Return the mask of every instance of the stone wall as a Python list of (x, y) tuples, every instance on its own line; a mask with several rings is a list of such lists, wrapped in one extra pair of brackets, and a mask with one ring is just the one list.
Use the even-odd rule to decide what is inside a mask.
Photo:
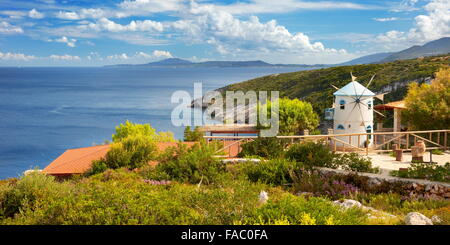
[(379, 185), (385, 181), (393, 183), (399, 182), (405, 185), (405, 189), (409, 194), (410, 198), (433, 198), (437, 199), (441, 198), (450, 199), (450, 184), (448, 183), (438, 182), (419, 179), (409, 179), (390, 176), (386, 176), (377, 174), (367, 173), (354, 172), (342, 170), (333, 169), (325, 168), (318, 168), (318, 171), (325, 174), (341, 174), (339, 175), (355, 174), (355, 173), (361, 176), (365, 176), (369, 178), (368, 184), (373, 185)]

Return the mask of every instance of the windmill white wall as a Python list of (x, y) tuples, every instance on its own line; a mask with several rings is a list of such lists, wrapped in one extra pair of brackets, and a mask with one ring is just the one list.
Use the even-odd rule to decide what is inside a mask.
[[(340, 134), (369, 133), (373, 133), (373, 98), (375, 94), (360, 84), (356, 80), (348, 84), (334, 93), (335, 97), (334, 128), (334, 134)], [(367, 140), (367, 136), (360, 136), (358, 145), (358, 136), (351, 136), (351, 140), (349, 136), (343, 136), (341, 137), (337, 137), (338, 139), (354, 146), (364, 147)], [(342, 143), (336, 142), (336, 146), (345, 146)], [(369, 137), (369, 146), (371, 145), (372, 137)]]

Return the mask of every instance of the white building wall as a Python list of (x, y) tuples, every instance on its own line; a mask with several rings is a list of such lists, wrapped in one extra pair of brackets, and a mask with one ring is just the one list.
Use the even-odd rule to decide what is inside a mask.
[[(370, 132), (373, 133), (373, 97), (369, 96), (362, 96), (360, 101), (366, 105), (372, 105), (369, 110), (368, 106), (360, 105), (355, 107), (354, 97), (346, 96), (336, 96), (335, 99), (334, 127), (334, 134), (341, 134), (367, 133), (367, 127), (370, 127)], [(358, 136), (352, 136), (350, 141), (349, 136), (344, 136), (342, 137), (338, 137), (338, 139), (350, 144), (354, 146), (364, 147), (364, 144), (367, 139), (367, 136), (360, 136), (359, 145), (358, 144)], [(341, 101), (345, 101), (344, 109), (341, 109)], [(336, 145), (339, 146), (344, 146), (344, 144), (337, 142)], [(365, 127), (362, 123), (364, 118)], [(343, 129), (340, 127), (342, 125)], [(369, 146), (372, 144), (370, 142)]]

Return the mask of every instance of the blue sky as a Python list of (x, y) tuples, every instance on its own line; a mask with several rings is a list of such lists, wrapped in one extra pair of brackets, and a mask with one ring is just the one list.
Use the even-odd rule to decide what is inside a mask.
[(262, 60), (273, 63), (295, 63), (299, 64), (338, 63), (372, 53), (396, 51), (450, 35), (450, 0), (405, 0), (389, 1), (377, 0), (355, 1), (247, 0), (227, 0), (219, 1), (197, 0), (119, 0), (112, 1), (27, 0), (0, 0), (0, 66), (94, 66), (124, 63), (144, 63), (171, 57), (185, 58), (193, 61), (216, 60)]

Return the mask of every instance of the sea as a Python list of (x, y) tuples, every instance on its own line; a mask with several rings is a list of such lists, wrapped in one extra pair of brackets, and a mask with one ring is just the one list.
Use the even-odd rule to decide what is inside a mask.
[(110, 140), (116, 126), (128, 120), (137, 123), (148, 123), (158, 131), (172, 131), (177, 139), (182, 139), (184, 127), (175, 127), (171, 121), (171, 112), (179, 104), (171, 103), (171, 96), (175, 91), (182, 90), (193, 95), (194, 83), (201, 83), (204, 92), (265, 75), (303, 70), (298, 67), (206, 68), (159, 68), (137, 67), (3, 67), (0, 70), (0, 179), (21, 176), (25, 170), (45, 167), (67, 149), (92, 146)]

